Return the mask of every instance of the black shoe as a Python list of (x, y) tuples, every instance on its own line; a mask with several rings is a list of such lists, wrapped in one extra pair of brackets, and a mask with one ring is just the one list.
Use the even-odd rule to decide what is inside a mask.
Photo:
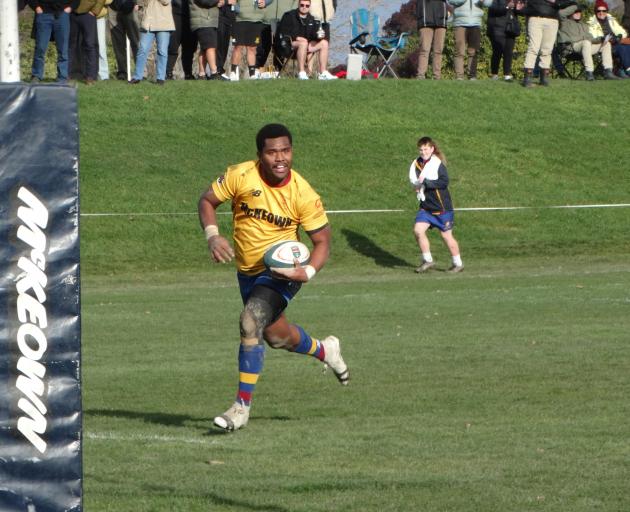
[(174, 77), (172, 73), (168, 73), (166, 76), (166, 80), (174, 80)]
[(187, 80), (195, 80), (195, 79), (194, 75), (190, 74), (192, 75), (185, 75), (184, 79)]
[(217, 72), (212, 74), (208, 77), (208, 80), (229, 81), (230, 80), (219, 73)]
[(134, 78), (133, 78), (127, 82), (131, 85), (139, 84), (142, 81)]
[(36, 84), (41, 82), (41, 79), (35, 76), (32, 76), (30, 82), (31, 83)]
[(156, 84), (159, 86), (164, 86), (165, 84), (165, 80), (162, 80), (158, 79), (157, 81), (156, 79)]
[(127, 79), (127, 73), (123, 72), (120, 72), (116, 74), (116, 78), (117, 80), (126, 81)]
[(592, 71), (586, 71), (585, 74), (585, 79), (588, 81), (594, 81), (594, 75)]

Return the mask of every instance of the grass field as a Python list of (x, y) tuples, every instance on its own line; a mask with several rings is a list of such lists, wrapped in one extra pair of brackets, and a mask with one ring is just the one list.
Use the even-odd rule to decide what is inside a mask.
[[(559, 205), (630, 203), (627, 110), (618, 106), (628, 84), (555, 82), (551, 89), (527, 91), (505, 84), (395, 81), (327, 84), (286, 82), (247, 84), (170, 83), (163, 88), (112, 83), (80, 88), (82, 291), (85, 511), (480, 511), (625, 511), (629, 509), (630, 449), (628, 430), (630, 382), (629, 208), (550, 209)], [(365, 214), (332, 213), (333, 251), (329, 265), (301, 291), (287, 313), (315, 336), (338, 335), (353, 375), (345, 390), (315, 360), (269, 349), (247, 428), (229, 436), (211, 429), (212, 417), (228, 407), (235, 393), (240, 301), (232, 267), (211, 265), (194, 212), (199, 195), (226, 165), (253, 157), (254, 135), (263, 122), (283, 121), (295, 132), (295, 166), (316, 186), (329, 210), (388, 209), (403, 211)], [(527, 206), (525, 210), (457, 212), (457, 231), (467, 271), (454, 277), (439, 271), (420, 277), (411, 272), (418, 258), (411, 231), (415, 202), (405, 180), (418, 136), (433, 135), (447, 154), (456, 208)], [(446, 251), (434, 237), (434, 252), (441, 270), (449, 265)], [(221, 230), (230, 233), (229, 215), (220, 216)]]

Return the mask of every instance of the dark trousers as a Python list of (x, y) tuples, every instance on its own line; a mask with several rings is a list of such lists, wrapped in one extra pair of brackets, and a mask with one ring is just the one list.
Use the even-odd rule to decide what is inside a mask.
[(256, 67), (260, 68), (264, 67), (267, 61), (269, 55), (271, 51), (272, 43), (272, 30), (270, 25), (264, 23), (263, 28), (261, 33), (260, 42), (257, 47), (256, 54)]
[(197, 46), (197, 40), (194, 33), (190, 28), (189, 13), (173, 12), (173, 17), (175, 25), (175, 30), (171, 34), (168, 51), (168, 57), (166, 71), (167, 78), (172, 78), (173, 70), (178, 57), (179, 48), (181, 45), (181, 62), (185, 77), (192, 77), (192, 71), (194, 54)]
[(44, 77), (44, 71), (45, 57), (50, 39), (53, 33), (57, 50), (57, 79), (61, 81), (67, 80), (68, 76), (68, 54), (70, 21), (69, 20), (70, 14), (62, 11), (56, 14), (48, 13), (36, 14), (34, 19), (35, 37), (35, 49), (32, 67), (32, 76), (42, 80)]
[(501, 30), (488, 32), (488, 35), (492, 46), (491, 67), (491, 74), (496, 75), (498, 74), (500, 64), (503, 60), (503, 76), (512, 75), (512, 67), (513, 53), (515, 42), (515, 38), (506, 36), (505, 32)]
[(69, 47), (70, 75), (80, 75), (89, 80), (96, 80), (98, 73), (98, 39), (97, 32), (96, 17), (88, 13), (80, 14), (72, 13), (70, 19), (70, 34)]
[(225, 65), (231, 40), (231, 33), (233, 25), (235, 22), (235, 12), (230, 10), (229, 6), (221, 7), (219, 18), (217, 33), (218, 38), (216, 52), (217, 68), (219, 73), (221, 74), (225, 73)]
[(126, 38), (129, 38), (132, 55), (134, 62), (137, 54), (139, 42), (139, 29), (135, 12), (126, 13), (113, 11), (110, 15), (110, 34), (114, 53), (117, 65), (117, 78), (127, 80), (126, 47)]

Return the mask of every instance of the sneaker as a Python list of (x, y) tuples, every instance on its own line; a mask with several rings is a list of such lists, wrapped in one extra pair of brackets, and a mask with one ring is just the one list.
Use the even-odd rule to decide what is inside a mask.
[(435, 266), (435, 261), (429, 262), (424, 261), (420, 266), (415, 269), (415, 273), (422, 273), (427, 272), (427, 271)]
[(127, 84), (134, 85), (138, 84), (142, 81), (141, 80), (133, 78), (127, 82), (129, 83)]
[(250, 406), (246, 406), (236, 401), (226, 412), (221, 415), (214, 418), (214, 425), (227, 431), (235, 431), (247, 425), (249, 417)]
[(492, 74), (494, 75), (491, 75), (490, 79), (494, 81), (495, 81), (499, 80), (499, 76), (496, 74)]
[(165, 84), (165, 80), (157, 79), (156, 82), (157, 85), (160, 86), (164, 86)]
[(239, 77), (238, 73), (233, 71), (234, 72), (230, 72), (229, 76), (229, 80), (232, 81), (239, 81)]
[(592, 71), (585, 71), (585, 79), (588, 81), (594, 81), (594, 75)]
[(229, 77), (228, 79), (225, 75), (217, 73), (216, 73), (211, 74), (208, 78), (208, 80), (227, 81), (229, 81)]
[(318, 79), (321, 80), (334, 80), (338, 79), (338, 77), (334, 75), (333, 75), (328, 71), (326, 70), (320, 73), (319, 72)]
[(452, 273), (458, 273), (464, 270), (464, 265), (455, 265), (453, 264), (447, 271), (447, 272)]
[(329, 336), (322, 340), (321, 342), (324, 348), (325, 353), (324, 362), (326, 366), (332, 369), (336, 377), (343, 386), (347, 385), (350, 379), (349, 370), (341, 355), (339, 339), (334, 336)]
[(512, 75), (505, 75), (504, 77), (504, 81), (507, 82), (513, 82), (514, 79)]
[(301, 80), (308, 80), (309, 78), (306, 72), (304, 71), (300, 71), (298, 74), (298, 79)]
[(31, 83), (36, 84), (41, 82), (41, 79), (39, 77), (33, 76), (32, 75), (30, 82)]

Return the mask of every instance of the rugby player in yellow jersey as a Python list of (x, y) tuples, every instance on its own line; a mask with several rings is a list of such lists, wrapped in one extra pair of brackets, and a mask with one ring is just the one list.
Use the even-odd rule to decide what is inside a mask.
[[(214, 418), (214, 425), (228, 431), (236, 430), (247, 425), (253, 391), (263, 366), (265, 345), (315, 357), (331, 368), (341, 384), (347, 385), (350, 373), (341, 355), (339, 340), (331, 335), (321, 341), (312, 337), (300, 326), (288, 322), (284, 310), (303, 284), (311, 280), (324, 265), (329, 257), (331, 230), (320, 198), (304, 178), (292, 169), (292, 136), (284, 125), (268, 124), (259, 131), (256, 138), (258, 159), (231, 166), (217, 179), (200, 199), (198, 207), (200, 222), (205, 233), (209, 250), (215, 262), (228, 263), (235, 258), (239, 285), (244, 307), (240, 315), (239, 384), (235, 403), (224, 413)], [(263, 263), (264, 252), (274, 243), (284, 240), (297, 240), (300, 224), (313, 242), (309, 266), (267, 270)], [(233, 215), (233, 231), (234, 247), (219, 233), (216, 217), (216, 209), (227, 200), (231, 203)]]

